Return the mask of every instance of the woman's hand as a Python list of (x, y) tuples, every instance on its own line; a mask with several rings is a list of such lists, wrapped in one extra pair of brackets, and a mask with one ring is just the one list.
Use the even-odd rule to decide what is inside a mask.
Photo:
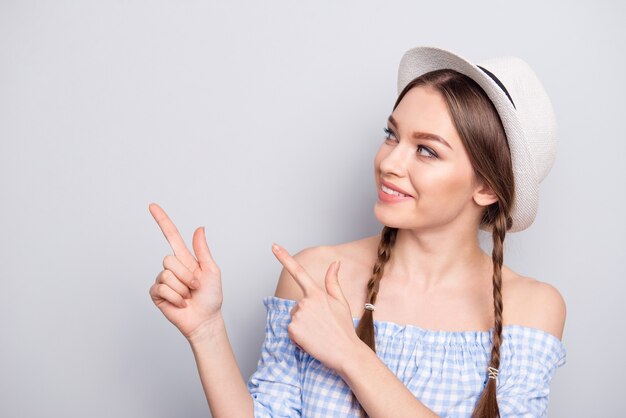
[(196, 257), (187, 249), (183, 240), (176, 227), (164, 211), (156, 203), (152, 203), (148, 206), (150, 212), (156, 221), (174, 252), (174, 255), (167, 255), (163, 261), (164, 270), (159, 273), (149, 291), (152, 300), (170, 322), (174, 324), (188, 340), (201, 337), (204, 333), (209, 332), (209, 328), (213, 321), (221, 319), (222, 293), (221, 272), (211, 255), (206, 240), (204, 228), (200, 227), (195, 230), (193, 237), (193, 247)]
[(288, 335), (295, 344), (333, 370), (338, 371), (351, 354), (357, 344), (362, 342), (356, 333), (349, 305), (339, 285), (338, 278), (339, 262), (332, 263), (327, 271), (325, 279), (325, 289), (318, 286), (300, 264), (288, 254), (285, 249), (275, 244), (272, 249), (276, 257), (296, 281), (305, 294), (290, 311), (291, 321), (288, 327)]

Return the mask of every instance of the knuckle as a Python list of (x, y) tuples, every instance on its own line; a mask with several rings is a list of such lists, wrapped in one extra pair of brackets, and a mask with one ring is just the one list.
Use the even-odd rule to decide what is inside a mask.
[(162, 296), (165, 286), (163, 283), (160, 283), (155, 285), (155, 293), (160, 296)]
[(170, 282), (177, 277), (173, 271), (168, 269), (164, 270), (163, 276), (165, 282), (166, 281)]
[(185, 284), (187, 280), (186, 278), (182, 278), (178, 276), (172, 271), (170, 271), (169, 275), (168, 273), (170, 283), (175, 284), (181, 283)]
[(160, 296), (164, 297), (168, 295), (168, 291), (169, 287), (165, 284), (163, 283), (161, 283), (157, 285), (157, 292), (159, 295)]
[(302, 315), (300, 310), (296, 310), (291, 316), (292, 316), (292, 322), (296, 320), (302, 316), (300, 315)]
[(157, 279), (155, 282), (155, 283), (160, 284), (166, 283), (168, 279), (167, 269), (166, 271), (165, 269), (157, 278)]

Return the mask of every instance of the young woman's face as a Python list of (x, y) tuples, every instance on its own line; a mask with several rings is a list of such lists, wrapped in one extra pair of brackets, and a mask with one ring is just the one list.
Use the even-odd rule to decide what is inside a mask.
[[(407, 229), (438, 227), (453, 222), (475, 222), (480, 209), (473, 200), (473, 195), (477, 188), (475, 176), (466, 151), (453, 123), (445, 102), (440, 93), (431, 87), (417, 86), (407, 92), (392, 114), (387, 124), (387, 132), (375, 158), (375, 177), (378, 194), (374, 209), (375, 215), (382, 224), (392, 227)], [(393, 188), (401, 189), (408, 197), (400, 197), (387, 195), (381, 187), (384, 182)], [(432, 134), (441, 138), (447, 145), (437, 140), (429, 139), (423, 134)]]

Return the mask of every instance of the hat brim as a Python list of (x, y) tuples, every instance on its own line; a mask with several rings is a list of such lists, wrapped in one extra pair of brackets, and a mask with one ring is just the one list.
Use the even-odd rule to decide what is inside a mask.
[[(538, 200), (538, 181), (533, 162), (524, 137), (524, 133), (515, 108), (507, 95), (494, 80), (476, 65), (463, 57), (450, 51), (435, 47), (420, 46), (408, 50), (403, 56), (399, 65), (397, 85), (399, 95), (406, 85), (415, 78), (428, 72), (440, 69), (452, 69), (470, 77), (481, 86), (493, 103), (501, 119), (505, 132), (511, 153), (515, 187), (516, 192), (512, 206), (511, 215), (513, 222), (511, 228), (506, 232), (517, 232), (525, 229), (531, 225), (536, 215)], [(480, 230), (491, 231), (489, 226), (481, 225)], [(484, 68), (493, 72), (486, 63), (478, 63)]]

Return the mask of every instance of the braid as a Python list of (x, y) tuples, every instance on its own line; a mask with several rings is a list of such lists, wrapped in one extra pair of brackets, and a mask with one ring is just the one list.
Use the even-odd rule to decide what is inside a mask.
[[(381, 233), (381, 239), (378, 248), (378, 257), (373, 269), (372, 275), (369, 280), (367, 286), (367, 290), (366, 303), (375, 304), (379, 288), (379, 284), (384, 272), (384, 267), (391, 255), (391, 251), (394, 243), (397, 232), (397, 228), (390, 228), (385, 226)], [(375, 343), (373, 321), (373, 311), (365, 309), (357, 327), (356, 332), (360, 339), (364, 342), (375, 352)]]
[[(373, 269), (372, 274), (367, 284), (367, 290), (366, 303), (375, 304), (379, 288), (379, 283), (384, 273), (384, 267), (390, 258), (392, 249), (395, 243), (395, 239), (397, 234), (397, 228), (392, 228), (385, 226), (382, 231), (377, 253), (378, 257)], [(356, 332), (360, 339), (370, 347), (375, 353), (375, 333), (373, 319), (373, 311), (365, 309), (357, 327)], [(359, 416), (363, 418), (367, 416), (365, 411), (359, 403), (357, 398), (352, 393), (352, 406), (358, 405), (359, 411)]]
[[(493, 285), (494, 315), (495, 319), (494, 324), (493, 344), (489, 366), (498, 369), (500, 365), (500, 348), (502, 341), (502, 325), (503, 309), (502, 292), (501, 294), (502, 282), (503, 246), (506, 231), (510, 226), (511, 220), (502, 210), (498, 210), (495, 215), (492, 231), (493, 245), (492, 257), (493, 263)], [(471, 418), (500, 418), (500, 414), (497, 401), (496, 388), (496, 380), (491, 378), (487, 378), (486, 387), (484, 388), (481, 396), (477, 402)]]

